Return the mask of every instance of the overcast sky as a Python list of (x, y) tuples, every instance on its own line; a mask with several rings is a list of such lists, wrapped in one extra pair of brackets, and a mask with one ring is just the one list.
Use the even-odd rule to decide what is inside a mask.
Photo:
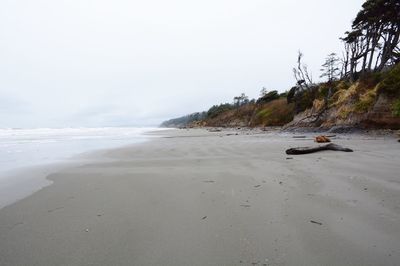
[(56, 127), (81, 126), (155, 125), (165, 119), (207, 109), (213, 104), (230, 101), (242, 92), (255, 99), (263, 86), (270, 90), (286, 91), (295, 83), (292, 73), (299, 48), (304, 54), (304, 60), (312, 71), (314, 79), (318, 79), (320, 66), (328, 53), (341, 51), (342, 47), (339, 38), (349, 27), (364, 0), (197, 0), (107, 0), (1, 0), (0, 5), (0, 127)]

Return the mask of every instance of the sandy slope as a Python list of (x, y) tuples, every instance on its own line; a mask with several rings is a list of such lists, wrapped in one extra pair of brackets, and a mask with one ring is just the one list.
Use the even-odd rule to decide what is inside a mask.
[(204, 130), (178, 130), (165, 133), (165, 137), (130, 147), (105, 151), (90, 162), (49, 175), (54, 184), (23, 200), (0, 210), (0, 265), (400, 265), (400, 144), (393, 139), (373, 139), (360, 136), (341, 137), (334, 142), (354, 149), (355, 153), (329, 152), (287, 157), (284, 152), (286, 148), (302, 145), (313, 145), (311, 140), (296, 140), (289, 136), (279, 136), (271, 134), (243, 134), (226, 136), (227, 132), (208, 132)]

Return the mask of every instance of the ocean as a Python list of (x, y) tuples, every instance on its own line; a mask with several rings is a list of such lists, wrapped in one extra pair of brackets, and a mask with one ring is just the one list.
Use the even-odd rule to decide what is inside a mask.
[(145, 136), (144, 132), (162, 130), (157, 128), (115, 127), (105, 127), (101, 128), (46, 128), (24, 129), (0, 129), (0, 208), (5, 206), (13, 202), (17, 199), (24, 197), (50, 183), (43, 178), (30, 178), (29, 175), (16, 175), (15, 172), (34, 167), (44, 165), (62, 163), (70, 161), (75, 156), (84, 153), (104, 149), (113, 148), (146, 141), (152, 136)]

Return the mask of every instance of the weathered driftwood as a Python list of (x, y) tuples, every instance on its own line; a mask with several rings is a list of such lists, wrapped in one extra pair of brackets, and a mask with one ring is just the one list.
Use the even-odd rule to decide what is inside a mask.
[(303, 147), (291, 148), (287, 150), (286, 149), (286, 154), (294, 155), (307, 154), (325, 150), (341, 151), (346, 152), (352, 152), (354, 151), (348, 148), (345, 148), (341, 146), (336, 144), (330, 143), (330, 144), (314, 147)]
[(223, 130), (219, 129), (213, 128), (212, 129), (208, 129), (209, 132), (220, 132)]

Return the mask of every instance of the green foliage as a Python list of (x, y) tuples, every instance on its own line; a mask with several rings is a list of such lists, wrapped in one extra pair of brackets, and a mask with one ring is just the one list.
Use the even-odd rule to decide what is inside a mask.
[(188, 125), (193, 122), (202, 120), (206, 117), (206, 113), (204, 112), (196, 112), (198, 113), (193, 113), (188, 115), (172, 119), (165, 121), (159, 126), (163, 127), (183, 127)]
[(286, 91), (284, 92), (279, 94), (279, 97), (282, 98), (287, 98), (288, 94), (288, 91)]
[(288, 104), (284, 98), (274, 100), (263, 105), (258, 107), (256, 114), (252, 123), (253, 126), (281, 126), (286, 124), (293, 120), (294, 112), (293, 113), (294, 108), (294, 104)]
[(256, 115), (257, 117), (258, 118), (263, 119), (268, 118), (271, 114), (272, 113), (270, 109), (263, 109), (259, 111), (258, 111)]
[(400, 93), (400, 64), (397, 64), (395, 67), (388, 72), (383, 74), (383, 80), (380, 85), (379, 88), (379, 93), (385, 93), (391, 95), (399, 95)]
[(340, 70), (339, 65), (340, 60), (335, 53), (330, 53), (325, 60), (324, 64), (323, 64), (321, 69), (320, 69), (322, 73), (320, 76), (320, 78), (326, 77), (329, 83), (338, 78), (340, 74)]
[(207, 112), (207, 118), (214, 118), (223, 113), (230, 110), (234, 109), (234, 106), (228, 103), (224, 103), (226, 104), (215, 105), (210, 108)]
[(385, 75), (381, 72), (368, 72), (363, 74), (362, 74), (358, 80), (361, 86), (366, 87), (370, 87), (368, 88), (374, 87), (380, 82), (381, 82), (384, 76)]
[(363, 102), (361, 101), (356, 103), (355, 103), (354, 107), (354, 111), (360, 113), (367, 112), (369, 110), (370, 106), (371, 105), (367, 102)]
[(398, 99), (393, 103), (392, 108), (392, 112), (394, 116), (400, 117), (400, 99)]
[(354, 105), (354, 111), (361, 113), (368, 112), (374, 104), (375, 102), (375, 95), (374, 93), (370, 93), (360, 98)]
[(241, 93), (241, 95), (234, 97), (234, 106), (237, 107), (244, 105), (249, 103), (249, 99), (248, 96), (245, 95), (245, 93)]
[(343, 81), (332, 81), (330, 82), (322, 83), (318, 85), (318, 91), (315, 97), (316, 99), (320, 99), (321, 100), (331, 98), (334, 93), (338, 90), (339, 86), (339, 84)]
[(339, 81), (335, 87), (336, 92), (337, 91), (342, 90), (347, 90), (351, 85), (351, 83), (347, 80), (343, 80)]
[(267, 92), (265, 92), (265, 94), (257, 100), (257, 104), (266, 103), (267, 103), (274, 100), (279, 98), (280, 96), (278, 92), (279, 91), (274, 90), (273, 91)]
[(294, 102), (294, 98), (297, 88), (295, 85), (294, 87), (293, 87), (288, 91), (287, 96), (287, 103), (289, 104)]
[[(399, 0), (366, 0), (362, 6), (362, 8), (358, 13), (352, 24), (352, 30), (345, 33), (347, 35), (342, 39), (345, 44), (346, 53), (344, 69), (350, 71), (350, 76), (353, 79), (358, 79), (360, 73), (381, 71), (399, 61), (400, 57), (398, 50), (399, 32), (400, 22), (399, 18), (400, 10), (400, 4)], [(357, 66), (362, 67), (359, 73)], [(349, 64), (350, 68), (346, 68)]]
[(266, 93), (267, 95), (268, 90), (267, 92), (267, 88), (263, 87), (262, 88), (260, 92), (260, 97), (263, 97)]
[(317, 98), (322, 99), (323, 99), (328, 96), (329, 88), (332, 87), (332, 86), (327, 83), (324, 83), (319, 85), (318, 96)]
[(317, 98), (318, 92), (318, 86), (314, 86), (312, 87), (311, 87), (307, 90), (301, 92), (296, 95), (295, 96), (295, 107), (296, 113), (298, 113), (306, 110), (307, 109), (312, 107), (313, 105), (314, 100)]
[(293, 103), (295, 104), (295, 113), (299, 113), (313, 106), (313, 102), (319, 95), (319, 86), (314, 84), (310, 85), (298, 85), (291, 88), (287, 94), (287, 102), (288, 104)]

